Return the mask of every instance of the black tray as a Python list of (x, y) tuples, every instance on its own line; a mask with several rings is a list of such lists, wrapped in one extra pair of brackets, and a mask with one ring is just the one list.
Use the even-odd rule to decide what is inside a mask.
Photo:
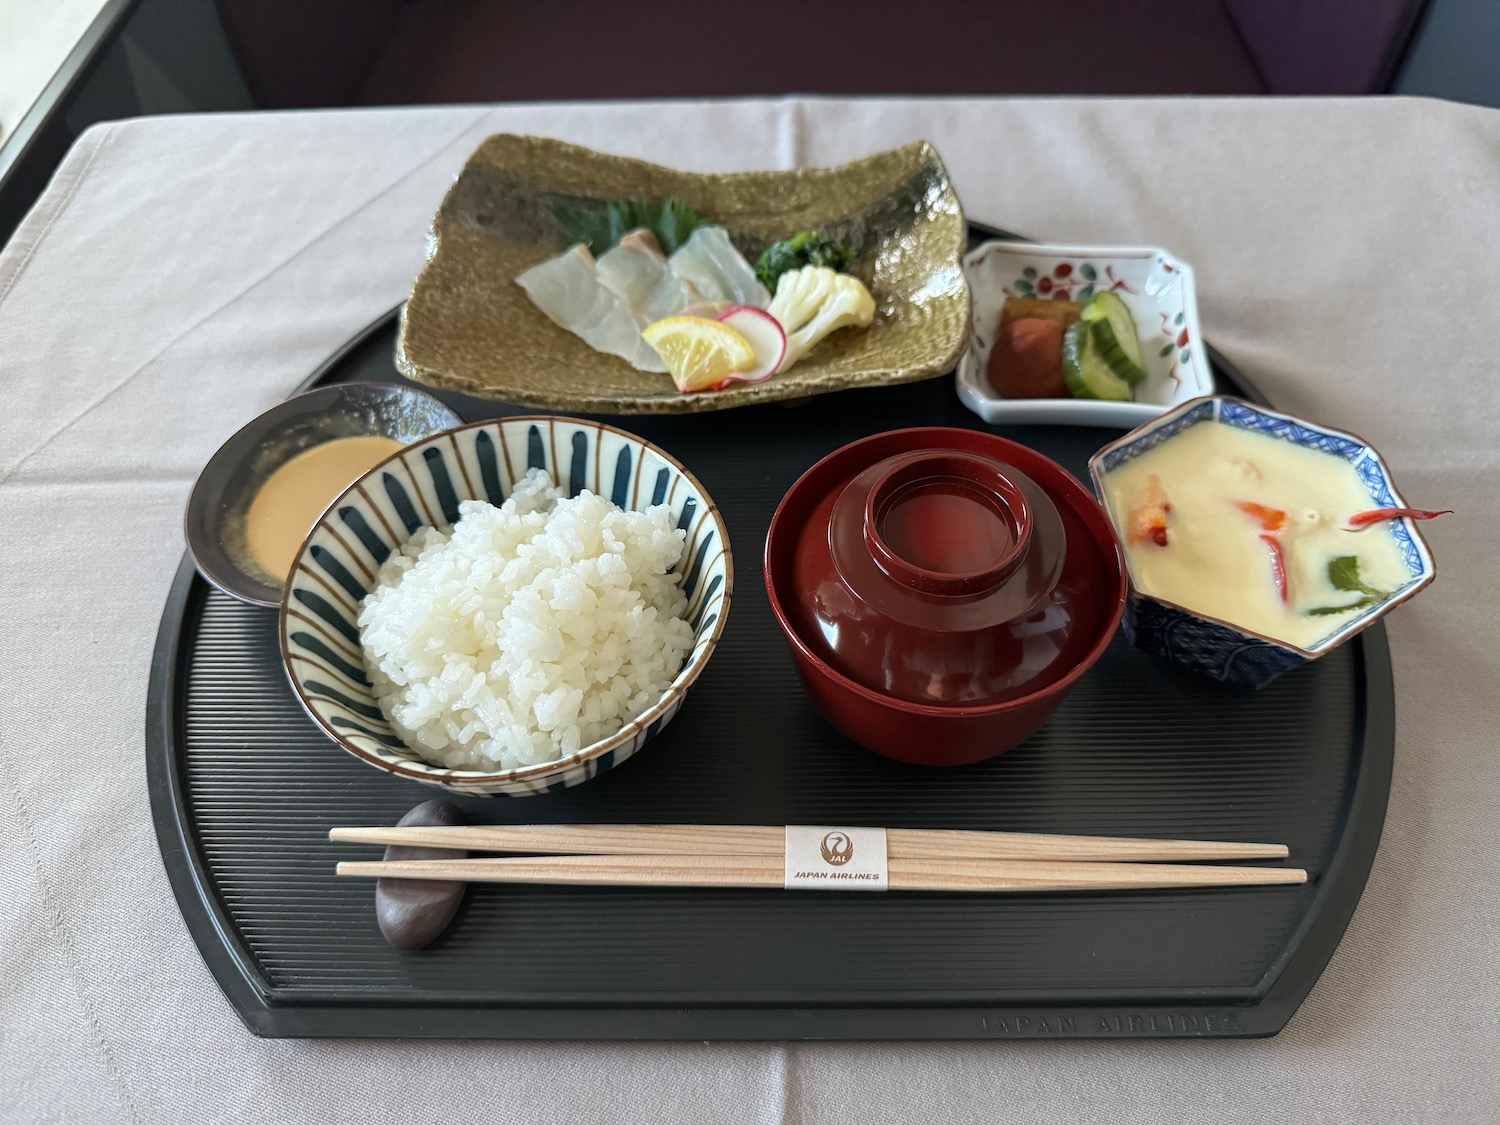
[[(185, 559), (164, 610), (148, 693), (146, 748), (151, 805), (165, 866), (187, 924), (209, 968), (247, 1027), (260, 1036), (624, 1039), (923, 1039), (1266, 1036), (1281, 1030), (1327, 963), (1354, 910), (1378, 845), (1392, 770), (1394, 724), (1391, 667), (1382, 625), (1256, 694), (1224, 687), (1137, 653), (1120, 637), (1038, 736), (993, 762), (947, 770), (901, 765), (864, 752), (829, 728), (806, 701), (766, 600), (758, 566), (770, 513), (793, 479), (825, 453), (871, 432), (920, 423), (988, 428), (959, 403), (949, 378), (902, 387), (840, 393), (806, 403), (685, 416), (608, 418), (662, 445), (693, 469), (723, 512), (739, 567), (733, 607), (719, 648), (677, 719), (638, 757), (581, 787), (544, 798), (462, 800), (476, 821), (842, 823), (1288, 842), (1307, 886), (1075, 895), (824, 895), (808, 892), (475, 886), (454, 925), (429, 951), (403, 955), (379, 937), (368, 881), (335, 879), (334, 862), (375, 852), (325, 840), (329, 825), (389, 823), (436, 791), (374, 771), (326, 740), (296, 704), (278, 660), (274, 614), (213, 591)], [(393, 379), (395, 312), (369, 326), (308, 380)], [(1046, 452), (1078, 475), (1109, 431), (1053, 427), (988, 427)], [(468, 420), (520, 412), (447, 393), (441, 396)], [(1220, 387), (1260, 402), (1255, 389), (1209, 348)]]

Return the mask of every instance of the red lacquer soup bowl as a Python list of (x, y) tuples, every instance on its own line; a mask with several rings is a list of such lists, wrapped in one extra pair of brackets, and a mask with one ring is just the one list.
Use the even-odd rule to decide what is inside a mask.
[(764, 572), (771, 603), (809, 695), (831, 724), (868, 749), (899, 760), (928, 765), (960, 765), (995, 756), (1027, 739), (1056, 710), (1068, 691), (1103, 652), (1119, 624), (1127, 593), (1124, 564), (1107, 518), (1095, 499), (1062, 467), (1028, 448), (981, 431), (923, 427), (880, 434), (845, 446), (811, 467), (790, 489), (770, 522)]

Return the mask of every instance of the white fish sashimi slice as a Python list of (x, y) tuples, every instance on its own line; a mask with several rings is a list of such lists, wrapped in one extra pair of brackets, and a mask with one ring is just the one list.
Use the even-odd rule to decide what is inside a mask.
[(599, 283), (594, 258), (581, 243), (561, 255), (523, 272), (517, 279), (536, 305), (557, 324), (578, 336), (596, 350), (619, 356), (639, 369), (665, 373), (665, 364), (640, 338), (641, 324), (620, 299)]
[(718, 226), (699, 227), (668, 259), (669, 269), (693, 292), (695, 300), (724, 300), (736, 305), (748, 305), (764, 309), (770, 302), (770, 293), (756, 278), (752, 267), (733, 245), (725, 228)]
[(741, 307), (722, 300), (699, 300), (685, 306), (678, 310), (674, 315), (718, 319), (726, 312), (732, 308)]
[(662, 250), (655, 234), (647, 227), (637, 227), (627, 232), (620, 238), (619, 246), (631, 248), (665, 261), (665, 255)]
[(620, 298), (637, 318), (642, 328), (657, 320), (678, 313), (691, 299), (685, 286), (669, 269), (655, 237), (648, 229), (640, 228), (625, 235), (617, 246), (603, 254), (597, 261), (597, 276), (600, 284)]
[(655, 321), (680, 313), (688, 306), (702, 301), (766, 308), (772, 298), (721, 226), (700, 226), (672, 256), (664, 259), (654, 234), (643, 228), (627, 233), (616, 246), (596, 260), (582, 244), (521, 273), (516, 279), (533, 301), (553, 321), (578, 336), (596, 350), (619, 356), (640, 370), (658, 372), (667, 370), (658, 355), (641, 338), (641, 330)]
[(667, 273), (666, 259), (651, 231), (641, 228), (627, 233), (616, 246), (599, 257), (596, 264), (596, 274), (600, 284), (612, 292), (635, 311), (647, 303)]
[(533, 302), (554, 322), (578, 336), (596, 350), (619, 356), (640, 370), (665, 373), (666, 369), (660, 358), (641, 338), (642, 325), (618, 296), (600, 284), (594, 259), (585, 246), (579, 244), (560, 255), (528, 269), (516, 278)]
[(574, 323), (581, 323), (584, 316), (595, 309), (599, 289), (593, 257), (581, 243), (562, 254), (523, 271), (516, 279), (534, 303), (551, 319), (572, 331)]

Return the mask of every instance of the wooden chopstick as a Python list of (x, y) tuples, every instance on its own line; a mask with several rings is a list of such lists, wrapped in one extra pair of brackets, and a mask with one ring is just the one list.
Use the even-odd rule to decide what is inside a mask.
[[(710, 855), (783, 856), (786, 830), (779, 826), (660, 825), (548, 825), (544, 824), (411, 827), (337, 827), (330, 830), (329, 839), (336, 842), (434, 847), (473, 851), (616, 855), (699, 856)], [(887, 854), (892, 859), (969, 859), (1087, 861), (1195, 861), (1287, 858), (1289, 850), (1285, 844), (1151, 839), (954, 830), (888, 829)]]
[[(784, 884), (784, 862), (780, 856), (758, 855), (669, 856), (632, 854), (628, 855), (573, 855), (413, 861), (347, 861), (337, 864), (338, 875), (503, 883), (684, 887), (748, 887), (781, 888)], [(897, 890), (990, 892), (1176, 888), (1306, 883), (1307, 875), (1302, 869), (1157, 864), (890, 858), (889, 887)]]

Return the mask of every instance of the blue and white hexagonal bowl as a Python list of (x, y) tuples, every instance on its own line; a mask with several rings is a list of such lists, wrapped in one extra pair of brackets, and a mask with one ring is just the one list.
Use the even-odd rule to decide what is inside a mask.
[[(1435, 576), (1435, 565), (1428, 546), (1412, 520), (1390, 520), (1363, 533), (1392, 535), (1406, 563), (1409, 578), (1385, 600), (1349, 620), (1308, 649), (1296, 646), (1140, 592), (1132, 577), (1122, 629), (1138, 648), (1226, 682), (1260, 688), (1291, 669), (1312, 661), (1357, 634), (1429, 584)], [(1332, 454), (1352, 463), (1370, 493), (1371, 508), (1407, 507), (1378, 452), (1356, 435), (1311, 423), (1229, 396), (1207, 396), (1191, 400), (1100, 449), (1089, 462), (1095, 492), (1108, 511), (1102, 479), (1109, 472), (1199, 423), (1212, 420)]]
[[(710, 657), (723, 629), (732, 587), (732, 557), (722, 517), (698, 481), (671, 456), (645, 440), (607, 425), (540, 415), (477, 423), (450, 429), (408, 447), (368, 472), (329, 507), (305, 540), (285, 588), (280, 615), (281, 652), (295, 694), (314, 721), (338, 745), (374, 767), (465, 795), (536, 795), (577, 785), (631, 757), (669, 722)], [(668, 503), (688, 538), (677, 572), (688, 599), (688, 619), (696, 634), (695, 645), (661, 700), (613, 736), (558, 761), (495, 773), (445, 769), (425, 762), (402, 742), (380, 709), (368, 682), (356, 624), (358, 608), (386, 557), (424, 526), (451, 525), (463, 500), (482, 499), (498, 505), (509, 495), (515, 481), (532, 468), (545, 468), (571, 496), (588, 489), (631, 511)]]

